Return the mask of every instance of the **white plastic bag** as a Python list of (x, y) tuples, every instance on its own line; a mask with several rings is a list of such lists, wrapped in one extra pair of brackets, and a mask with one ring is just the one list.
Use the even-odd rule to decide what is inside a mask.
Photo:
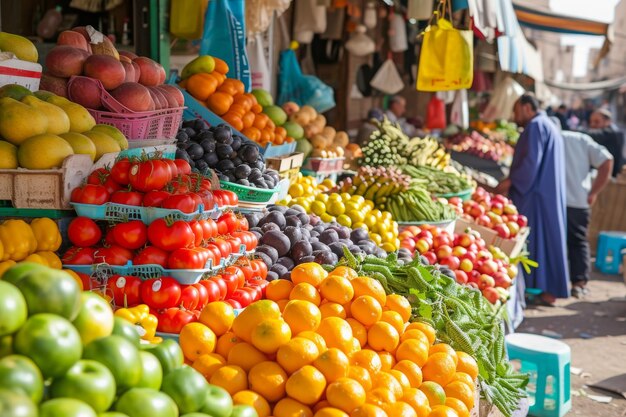
[(391, 19), (389, 31), (389, 42), (390, 48), (392, 52), (405, 52), (408, 48), (408, 44), (406, 26), (406, 22), (401, 14), (395, 13)]
[(247, 45), (248, 59), (250, 68), (252, 89), (263, 89), (270, 92), (271, 84), (271, 80), (270, 71), (265, 54), (262, 35), (258, 32), (257, 34), (249, 38)]
[(482, 120), (489, 122), (500, 119), (509, 119), (513, 110), (514, 104), (520, 96), (524, 94), (525, 90), (521, 85), (511, 78), (508, 77), (498, 83), (497, 83), (490, 101), (482, 115)]
[(433, 13), (433, 0), (408, 0), (407, 16), (409, 19), (422, 20), (429, 20)]
[(380, 68), (371, 81), (370, 85), (383, 93), (392, 95), (401, 91), (404, 87), (404, 83), (392, 59), (387, 59)]
[(294, 39), (299, 42), (304, 44), (308, 44), (312, 42), (314, 34), (325, 32), (327, 26), (326, 9), (323, 5), (319, 6), (316, 0), (299, 0), (298, 2), (294, 2), (295, 8), (294, 24), (293, 27), (295, 28)]
[(366, 6), (363, 18), (363, 23), (367, 29), (375, 29), (377, 22), (377, 11), (376, 6), (374, 2), (369, 2)]
[(451, 106), (450, 121), (453, 124), (465, 129), (469, 129), (469, 112), (467, 90), (463, 89), (455, 91), (455, 97)]
[(348, 52), (355, 56), (365, 56), (370, 54), (375, 51), (375, 42), (371, 38), (367, 36), (366, 31), (366, 27), (360, 24), (353, 33), (348, 41), (346, 42), (345, 47)]
[(255, 34), (265, 32), (270, 26), (275, 12), (278, 18), (289, 6), (292, 0), (247, 0), (245, 9), (246, 15), (246, 31), (249, 38), (255, 35)]

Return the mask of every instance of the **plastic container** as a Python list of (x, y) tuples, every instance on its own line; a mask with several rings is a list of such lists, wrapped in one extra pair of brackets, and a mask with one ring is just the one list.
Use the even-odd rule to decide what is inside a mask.
[(399, 230), (401, 232), (410, 226), (417, 226), (428, 225), (435, 226), (446, 231), (452, 235), (455, 231), (456, 223), (456, 219), (452, 220), (433, 222), (422, 221), (418, 222), (398, 222)]
[(466, 201), (470, 200), (474, 190), (470, 188), (471, 189), (464, 190), (457, 193), (435, 194), (435, 197), (440, 198), (444, 198), (449, 199), (455, 197), (461, 198), (462, 201)]
[(224, 181), (220, 181), (221, 189), (228, 190), (234, 192), (242, 202), (263, 203), (269, 202), (280, 189), (279, 187), (272, 189), (261, 189), (242, 185)]
[(305, 160), (302, 168), (307, 170), (314, 171), (322, 173), (326, 173), (339, 172), (343, 170), (343, 163), (346, 158), (320, 158), (310, 157)]
[(150, 147), (134, 148), (121, 151), (119, 155), (121, 157), (125, 157), (129, 158), (134, 157), (140, 158), (145, 153), (149, 157), (154, 156), (157, 152), (160, 153), (162, 158), (167, 159), (175, 159), (176, 145), (155, 145), (157, 146)]
[(189, 214), (178, 210), (152, 207), (132, 206), (114, 203), (106, 203), (102, 205), (95, 205), (75, 203), (71, 203), (79, 216), (86, 217), (96, 220), (121, 221), (140, 220), (148, 225), (157, 219), (167, 217), (176, 220), (190, 221), (195, 220), (212, 218), (217, 219), (222, 211), (216, 207), (214, 209), (206, 211), (201, 206), (197, 212)]

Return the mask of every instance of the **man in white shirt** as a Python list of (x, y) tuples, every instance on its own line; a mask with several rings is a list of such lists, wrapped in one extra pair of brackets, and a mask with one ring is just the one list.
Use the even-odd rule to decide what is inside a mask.
[(415, 133), (416, 128), (405, 120), (404, 116), (406, 109), (406, 100), (402, 97), (398, 95), (393, 95), (389, 100), (388, 104), (388, 108), (385, 112), (385, 115), (390, 122), (399, 124), (401, 128), (407, 136), (412, 137)]

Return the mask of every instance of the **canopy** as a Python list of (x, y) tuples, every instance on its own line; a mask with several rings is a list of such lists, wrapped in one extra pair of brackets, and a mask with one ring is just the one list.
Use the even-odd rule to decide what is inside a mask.
[(620, 89), (619, 88), (626, 84), (626, 76), (615, 79), (595, 82), (587, 83), (559, 83), (551, 81), (545, 80), (545, 84), (555, 88), (566, 90), (577, 91), (596, 91), (603, 90), (603, 91)]
[(534, 8), (519, 4), (519, 1), (513, 4), (520, 25), (534, 29), (566, 34), (570, 34), (600, 36), (606, 36), (608, 31), (608, 24), (600, 22), (566, 16), (543, 10), (538, 10)]

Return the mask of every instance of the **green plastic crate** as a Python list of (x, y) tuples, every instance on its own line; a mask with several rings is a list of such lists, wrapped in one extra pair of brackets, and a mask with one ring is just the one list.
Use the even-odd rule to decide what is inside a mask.
[(220, 181), (221, 187), (222, 189), (234, 192), (242, 202), (263, 203), (269, 202), (276, 193), (280, 191), (278, 188), (274, 189), (261, 189), (242, 185), (224, 181)]

